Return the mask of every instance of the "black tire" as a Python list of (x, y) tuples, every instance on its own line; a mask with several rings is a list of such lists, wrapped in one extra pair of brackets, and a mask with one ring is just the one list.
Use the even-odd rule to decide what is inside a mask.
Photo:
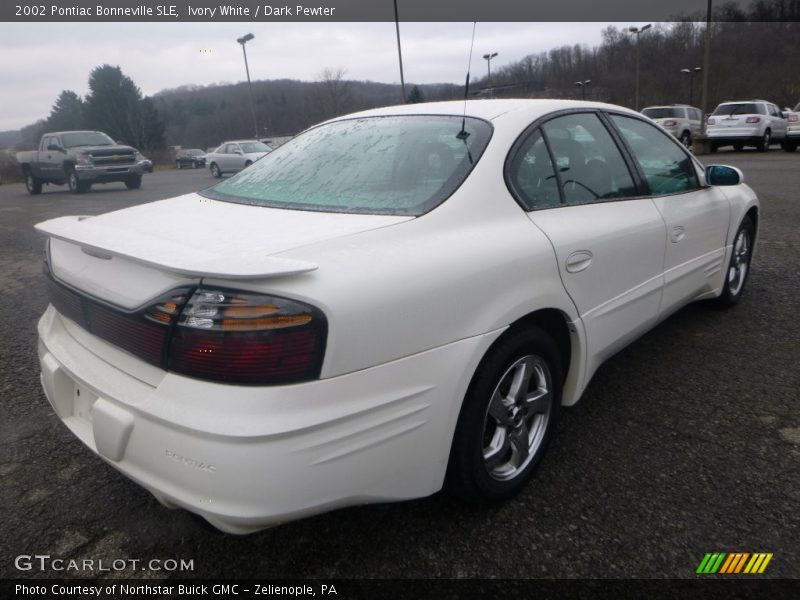
[(25, 183), (27, 191), (32, 195), (39, 195), (42, 191), (42, 181), (38, 178), (33, 175), (29, 170), (26, 170), (25, 175)]
[(84, 193), (90, 189), (91, 185), (81, 181), (78, 177), (77, 173), (74, 169), (70, 169), (67, 174), (67, 184), (70, 192), (74, 194), (79, 194)]
[(713, 142), (711, 142), (709, 146), (709, 149), (711, 153), (716, 153), (718, 149), (718, 147), (717, 143)]
[(791, 153), (792, 153), (796, 151), (798, 146), (798, 142), (794, 140), (785, 140), (783, 143), (783, 148), (786, 152)]
[(249, 167), (253, 164), (252, 161), (246, 161), (244, 168), (248, 168)]
[(767, 152), (770, 150), (771, 138), (771, 130), (767, 129), (759, 142), (757, 147), (758, 151), (763, 152)]
[(211, 173), (214, 178), (221, 178), (222, 176), (222, 171), (221, 171), (216, 163), (211, 163), (210, 168)]
[(743, 144), (741, 143), (737, 143), (733, 145), (733, 147), (735, 151), (740, 152), (743, 150)]
[(135, 175), (128, 178), (125, 182), (126, 187), (131, 190), (136, 189), (140, 189), (142, 181), (142, 176)]
[[(725, 280), (721, 294), (716, 300), (717, 307), (728, 308), (738, 303), (744, 292), (750, 271), (750, 263), (752, 256), (755, 228), (753, 223), (749, 217), (745, 217), (742, 222), (734, 238), (732, 253), (725, 275)], [(743, 238), (744, 248), (740, 244), (740, 238)]]
[(691, 135), (689, 131), (684, 131), (681, 135), (679, 139), (679, 140), (683, 146), (684, 145), (687, 149), (691, 147), (692, 140), (691, 139)]
[[(561, 400), (562, 375), (558, 347), (550, 337), (537, 327), (507, 333), (487, 353), (474, 375), (460, 412), (451, 449), (445, 485), (450, 491), (468, 502), (479, 503), (502, 501), (516, 495), (531, 478), (546, 449), (555, 427)], [(528, 383), (515, 394), (513, 381), (529, 372)], [(534, 385), (541, 397), (533, 403), (531, 390)]]

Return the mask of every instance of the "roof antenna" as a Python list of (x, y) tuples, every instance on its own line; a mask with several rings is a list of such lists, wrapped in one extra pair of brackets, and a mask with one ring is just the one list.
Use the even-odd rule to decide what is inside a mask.
[(473, 28), (467, 73), (466, 76), (464, 100), (464, 106), (462, 118), (462, 126), (460, 131), (456, 137), (465, 141), (470, 134), (465, 130), (465, 125), (466, 105), (469, 91), (470, 71), (471, 61), (473, 50), (476, 26), (476, 22), (473, 22)]

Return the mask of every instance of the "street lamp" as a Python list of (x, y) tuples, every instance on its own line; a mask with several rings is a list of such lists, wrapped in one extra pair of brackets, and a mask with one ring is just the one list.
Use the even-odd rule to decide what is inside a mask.
[(242, 46), (249, 90), (250, 101), (255, 137), (258, 138), (258, 129), (253, 97), (252, 86), (250, 78), (245, 45), (250, 40), (254, 39), (254, 36), (251, 32), (242, 37), (237, 38), (237, 42)]
[(693, 69), (685, 68), (680, 70), (680, 72), (689, 76), (689, 105), (693, 105), (693, 80), (695, 75), (703, 69), (700, 67), (694, 67)]
[(591, 82), (590, 78), (586, 80), (582, 81), (577, 81), (573, 84), (577, 87), (581, 88), (582, 98), (584, 101), (586, 98), (586, 88)]
[(490, 54), (484, 54), (483, 59), (487, 60), (487, 66), (488, 76), (487, 80), (489, 85), (491, 85), (491, 67), (490, 69), (491, 60), (499, 54), (496, 52)]
[(640, 28), (636, 27), (629, 27), (628, 31), (633, 34), (635, 34), (637, 39), (636, 44), (636, 56), (635, 79), (635, 110), (639, 111), (639, 75), (640, 71), (639, 67), (640, 59), (640, 47), (639, 49), (640, 36), (643, 32), (652, 27), (652, 24), (648, 24)]

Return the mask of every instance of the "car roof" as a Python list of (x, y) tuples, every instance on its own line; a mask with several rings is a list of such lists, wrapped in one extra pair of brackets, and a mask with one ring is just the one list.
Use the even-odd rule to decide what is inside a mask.
[(333, 121), (344, 118), (402, 115), (463, 115), (494, 121), (505, 115), (525, 116), (531, 120), (552, 112), (560, 110), (579, 108), (605, 108), (638, 114), (634, 111), (614, 105), (596, 102), (556, 99), (483, 99), (479, 100), (435, 102), (398, 105), (366, 110), (339, 117)]

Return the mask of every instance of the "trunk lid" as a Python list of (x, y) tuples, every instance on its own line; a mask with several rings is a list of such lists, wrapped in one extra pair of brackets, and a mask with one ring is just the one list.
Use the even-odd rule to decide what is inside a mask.
[(405, 216), (359, 215), (287, 210), (237, 204), (208, 199), (196, 193), (142, 205), (94, 217), (61, 217), (37, 224), (35, 228), (51, 237), (50, 268), (58, 279), (91, 295), (128, 309), (134, 308), (160, 294), (186, 282), (196, 282), (203, 276), (229, 279), (258, 279), (296, 274), (316, 270), (317, 264), (276, 256), (298, 247), (400, 223), (414, 218)]

